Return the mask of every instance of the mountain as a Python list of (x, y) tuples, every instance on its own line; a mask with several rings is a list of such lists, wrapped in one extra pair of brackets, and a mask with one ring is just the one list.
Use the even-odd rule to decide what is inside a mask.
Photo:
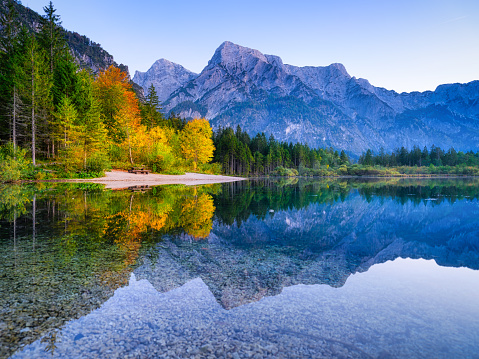
[(146, 92), (152, 83), (153, 84), (157, 92), (160, 101), (162, 102), (166, 101), (171, 93), (184, 85), (198, 76), (199, 75), (184, 68), (183, 66), (176, 64), (164, 59), (160, 59), (155, 62), (147, 72), (142, 72), (136, 71), (134, 76), (133, 81), (142, 87)]
[[(122, 64), (118, 65), (114, 60), (113, 56), (103, 49), (100, 44), (94, 42), (87, 37), (74, 32), (63, 29), (66, 42), (77, 62), (81, 68), (89, 68), (96, 74), (100, 69), (109, 67), (111, 64), (121, 68), (124, 71), (128, 72), (128, 67)], [(38, 32), (40, 28), (41, 15), (27, 7), (22, 5), (20, 2), (14, 1), (14, 5), (18, 15), (18, 23), (26, 27), (31, 32)], [(8, 0), (0, 0), (1, 8), (6, 9)]]
[[(454, 147), (458, 150), (479, 150), (479, 81), (462, 84), (440, 85), (435, 91), (400, 93), (371, 85), (367, 80), (350, 76), (342, 64), (333, 64), (323, 67), (298, 67), (284, 64), (280, 58), (225, 41), (215, 52), (208, 64), (199, 75), (195, 76), (190, 72), (165, 60), (160, 60), (146, 73), (137, 73), (134, 79), (146, 90), (146, 83), (152, 83), (161, 90), (165, 110), (174, 112), (186, 117), (206, 117), (214, 127), (239, 125), (251, 135), (261, 132), (273, 134), (278, 140), (307, 143), (311, 146), (332, 147), (345, 150), (355, 156), (370, 148), (377, 151), (382, 147), (388, 151), (403, 146), (409, 149), (416, 145), (420, 147), (436, 145), (445, 148)], [(192, 77), (188, 82), (185, 73)]]
[[(91, 69), (93, 73), (98, 73), (101, 69), (105, 69), (112, 65), (119, 68), (123, 71), (129, 74), (128, 66), (116, 63), (112, 55), (102, 48), (100, 44), (94, 42), (84, 35), (63, 29), (64, 36), (66, 43), (77, 63), (81, 69)], [(37, 13), (29, 8), (24, 6), (18, 1), (13, 1), (18, 17), (18, 23), (26, 27), (31, 32), (37, 32), (40, 30), (41, 16)], [(135, 82), (130, 81), (136, 94), (141, 102), (144, 102), (144, 92), (142, 87)], [(0, 15), (6, 7), (9, 0), (0, 0)]]

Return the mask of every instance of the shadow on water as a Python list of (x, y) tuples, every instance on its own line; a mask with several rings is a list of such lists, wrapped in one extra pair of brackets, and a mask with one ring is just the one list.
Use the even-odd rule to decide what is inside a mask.
[(145, 191), (105, 191), (97, 184), (59, 184), (55, 186), (5, 186), (0, 189), (0, 309), (0, 357), (9, 356), (25, 345), (42, 338), (48, 351), (54, 352), (57, 330), (69, 320), (79, 318), (100, 307), (117, 289), (126, 285), (133, 271), (139, 280), (146, 279), (160, 292), (168, 292), (200, 276), (222, 308), (230, 309), (281, 293), (284, 287), (299, 284), (324, 284), (341, 288), (352, 273), (367, 271), (373, 265), (400, 257), (433, 259), (441, 266), (479, 268), (479, 181), (470, 179), (440, 180), (316, 180), (294, 179), (275, 181), (266, 179), (197, 187), (171, 186), (154, 187)]

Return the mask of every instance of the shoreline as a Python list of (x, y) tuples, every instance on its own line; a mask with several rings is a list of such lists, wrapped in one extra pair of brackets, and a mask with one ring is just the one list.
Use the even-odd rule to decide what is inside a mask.
[(41, 182), (49, 182), (56, 183), (60, 182), (81, 183), (95, 183), (104, 184), (106, 189), (124, 189), (136, 186), (151, 186), (175, 184), (181, 184), (190, 186), (197, 185), (233, 182), (247, 180), (247, 178), (239, 177), (231, 177), (227, 176), (192, 173), (187, 172), (183, 175), (176, 175), (146, 174), (135, 174), (120, 170), (111, 170), (113, 171), (106, 172), (104, 177), (85, 179), (68, 179), (50, 180), (38, 181)]
[(420, 174), (406, 175), (391, 175), (387, 176), (379, 175), (372, 175), (356, 176), (352, 175), (330, 176), (263, 176), (241, 177), (195, 173), (188, 172), (183, 175), (139, 174), (135, 174), (122, 170), (115, 170), (106, 172), (104, 177), (77, 179), (24, 180), (16, 183), (93, 183), (104, 184), (106, 189), (127, 189), (131, 187), (166, 185), (175, 184), (181, 184), (189, 186), (233, 182), (240, 181), (264, 179), (305, 179), (309, 180), (332, 179), (362, 179), (366, 180), (417, 179), (470, 179), (479, 178), (479, 176), (475, 175), (441, 174), (432, 174), (424, 175)]

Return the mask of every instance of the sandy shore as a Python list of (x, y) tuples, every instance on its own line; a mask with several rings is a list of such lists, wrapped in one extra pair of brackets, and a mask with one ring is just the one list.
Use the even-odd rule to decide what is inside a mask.
[(193, 173), (187, 173), (184, 175), (171, 175), (149, 174), (134, 174), (118, 170), (113, 170), (113, 171), (105, 173), (105, 177), (100, 178), (76, 180), (69, 180), (72, 182), (84, 182), (105, 184), (105, 188), (112, 189), (121, 189), (136, 186), (150, 186), (172, 184), (196, 185), (207, 184), (229, 182), (245, 180), (245, 178), (239, 177), (233, 177), (217, 175), (212, 175)]

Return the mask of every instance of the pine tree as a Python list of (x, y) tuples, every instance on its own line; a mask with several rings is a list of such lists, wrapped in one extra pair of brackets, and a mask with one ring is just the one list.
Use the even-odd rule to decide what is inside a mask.
[(19, 58), (18, 54), (19, 48), (19, 36), (20, 30), (17, 19), (18, 15), (13, 0), (6, 0), (6, 6), (1, 8), (0, 13), (0, 82), (2, 85), (0, 87), (0, 108), (2, 119), (2, 126), (0, 126), (3, 131), (0, 135), (5, 141), (8, 138), (12, 142), (15, 151), (17, 144), (17, 128), (19, 111), (21, 106), (21, 101), (18, 92), (16, 71)]
[(50, 68), (50, 73), (53, 74), (57, 59), (62, 49), (66, 48), (66, 43), (63, 36), (63, 30), (61, 26), (60, 16), (55, 14), (56, 10), (53, 6), (52, 1), (50, 1), (48, 6), (43, 8), (45, 15), (42, 16), (41, 25), (41, 29), (38, 37), (40, 46), (45, 49), (47, 58)]
[(68, 149), (70, 143), (75, 140), (75, 134), (76, 132), (75, 125), (78, 115), (75, 107), (69, 97), (65, 95), (62, 98), (58, 106), (58, 110), (54, 113), (57, 120), (56, 137), (59, 141), (63, 141), (63, 146), (65, 150)]
[(94, 96), (93, 85), (93, 80), (91, 76), (85, 69), (78, 73), (78, 91), (76, 100), (78, 111), (77, 130), (78, 128), (78, 141), (83, 150), (83, 166), (85, 170), (87, 166), (87, 160), (94, 152), (101, 151), (107, 146), (107, 131), (101, 119), (101, 112), (99, 100)]
[(25, 48), (25, 52), (21, 66), (21, 71), (28, 76), (28, 80), (24, 85), (25, 96), (28, 100), (30, 109), (31, 148), (32, 156), (32, 163), (36, 166), (37, 136), (37, 128), (39, 125), (39, 119), (45, 118), (48, 109), (51, 89), (51, 75), (48, 69), (45, 55), (43, 51), (39, 46), (36, 40), (32, 35), (26, 38)]
[(148, 89), (148, 93), (146, 97), (146, 103), (142, 107), (142, 123), (146, 126), (148, 130), (153, 127), (158, 126), (165, 120), (161, 112), (161, 108), (158, 96), (155, 88), (152, 83)]
[(349, 159), (347, 155), (344, 150), (341, 150), (340, 157), (340, 164), (343, 165), (344, 165), (349, 163)]

